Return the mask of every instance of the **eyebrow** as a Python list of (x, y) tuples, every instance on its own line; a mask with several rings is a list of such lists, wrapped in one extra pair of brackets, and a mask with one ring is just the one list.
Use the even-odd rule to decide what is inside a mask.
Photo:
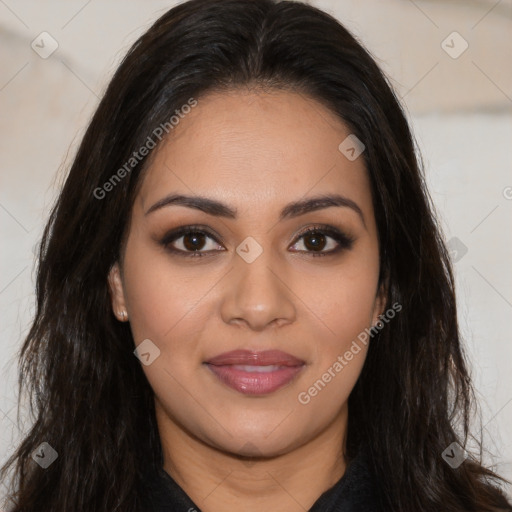
[[(316, 196), (287, 204), (281, 211), (279, 217), (280, 221), (293, 218), (315, 211), (331, 207), (342, 207), (349, 208), (356, 212), (366, 227), (365, 219), (362, 211), (355, 201), (338, 194)], [(236, 219), (238, 213), (236, 209), (216, 200), (200, 196), (190, 196), (178, 194), (171, 194), (161, 199), (151, 206), (145, 213), (145, 216), (160, 209), (173, 205), (177, 205), (195, 209), (202, 211), (210, 215), (220, 217), (231, 219)]]

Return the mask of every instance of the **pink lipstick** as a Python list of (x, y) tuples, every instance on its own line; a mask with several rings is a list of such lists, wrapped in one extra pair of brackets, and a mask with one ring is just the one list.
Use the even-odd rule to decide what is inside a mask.
[(226, 385), (244, 394), (261, 395), (273, 392), (289, 383), (301, 369), (305, 366), (305, 362), (287, 353), (277, 350), (273, 350), (257, 352), (246, 350), (236, 350), (218, 355), (206, 362), (207, 367)]

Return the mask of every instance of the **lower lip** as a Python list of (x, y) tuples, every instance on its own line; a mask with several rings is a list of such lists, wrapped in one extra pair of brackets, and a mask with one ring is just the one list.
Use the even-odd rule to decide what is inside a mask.
[(267, 372), (262, 372), (246, 371), (235, 368), (231, 365), (215, 365), (207, 364), (208, 367), (223, 383), (241, 393), (251, 395), (262, 395), (274, 392), (287, 384), (302, 370), (303, 366), (281, 367), (273, 371)]

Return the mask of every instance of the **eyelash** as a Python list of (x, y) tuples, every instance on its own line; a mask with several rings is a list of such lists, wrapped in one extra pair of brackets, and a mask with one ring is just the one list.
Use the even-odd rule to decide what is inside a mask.
[[(311, 233), (317, 233), (322, 234), (334, 239), (338, 243), (338, 247), (329, 251), (324, 252), (304, 251), (295, 251), (295, 252), (311, 254), (313, 257), (332, 256), (346, 250), (350, 250), (355, 240), (354, 238), (333, 227), (324, 225), (315, 225), (305, 230), (299, 234), (292, 245), (294, 245), (303, 238)], [(204, 234), (213, 239), (217, 244), (221, 245), (214, 234), (207, 227), (191, 225), (175, 229), (169, 232), (160, 240), (160, 244), (168, 251), (179, 256), (186, 257), (202, 257), (207, 256), (210, 251), (186, 251), (170, 247), (171, 243), (186, 235), (195, 234)]]

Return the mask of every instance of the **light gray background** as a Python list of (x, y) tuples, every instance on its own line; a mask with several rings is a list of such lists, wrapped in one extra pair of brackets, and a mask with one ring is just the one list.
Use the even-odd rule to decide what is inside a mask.
[[(308, 3), (323, 8), (341, 20), (370, 50), (390, 78), (405, 105), (425, 161), (431, 193), (438, 210), (447, 239), (457, 238), (468, 252), (455, 264), (461, 326), (481, 407), (482, 422), (475, 422), (475, 435), (482, 429), (489, 451), (486, 461), (507, 477), (512, 479), (512, 348), (510, 330), (512, 307), (512, 62), (512, 0), (433, 1), (423, 0), (312, 0)], [(0, 286), (0, 463), (5, 460), (22, 434), (16, 424), (16, 353), (32, 319), (34, 295), (34, 245), (39, 238), (50, 207), (88, 121), (113, 71), (132, 42), (161, 14), (177, 2), (157, 0), (110, 0), (52, 1), (0, 0), (0, 158), (0, 227), (2, 239)], [(30, 43), (45, 30), (58, 42), (58, 50), (45, 60), (32, 51)], [(465, 42), (457, 36), (446, 39), (455, 30), (469, 45), (466, 51), (454, 59), (442, 48), (443, 41), (457, 53)]]

